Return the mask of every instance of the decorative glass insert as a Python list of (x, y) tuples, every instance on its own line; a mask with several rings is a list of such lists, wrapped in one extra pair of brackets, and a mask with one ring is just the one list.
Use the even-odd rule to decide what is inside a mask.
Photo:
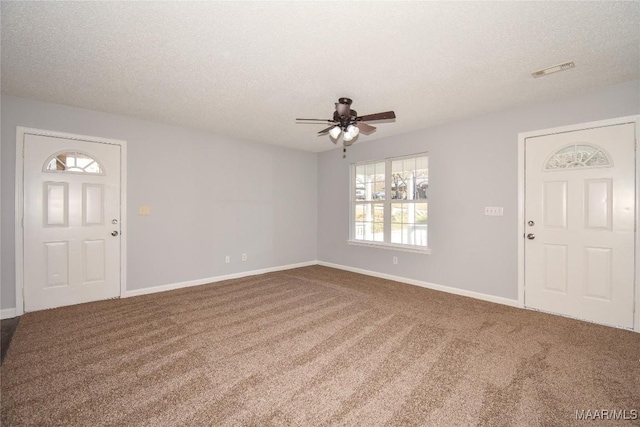
[(574, 168), (612, 167), (612, 163), (606, 153), (601, 149), (593, 145), (581, 144), (574, 144), (566, 147), (559, 150), (548, 159), (545, 165), (545, 170), (558, 170)]
[(43, 170), (46, 172), (62, 172), (79, 173), (104, 175), (104, 169), (99, 162), (99, 161), (87, 154), (79, 151), (63, 151), (51, 156), (45, 163)]

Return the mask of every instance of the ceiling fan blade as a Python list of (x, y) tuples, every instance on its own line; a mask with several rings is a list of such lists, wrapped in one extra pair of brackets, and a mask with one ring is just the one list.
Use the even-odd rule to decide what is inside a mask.
[(330, 130), (336, 126), (334, 125), (332, 125), (328, 127), (327, 128), (322, 130), (318, 132), (319, 135), (324, 134), (325, 134)]
[(299, 118), (294, 119), (297, 121), (317, 121), (321, 122), (334, 123), (334, 121), (329, 119), (313, 119)]
[(375, 114), (365, 115), (357, 118), (357, 120), (362, 121), (369, 121), (380, 120), (393, 119), (397, 118), (394, 111), (386, 111), (388, 112), (377, 113)]
[(356, 125), (360, 130), (361, 133), (368, 134), (376, 130), (376, 127), (363, 123), (357, 123), (357, 125)]

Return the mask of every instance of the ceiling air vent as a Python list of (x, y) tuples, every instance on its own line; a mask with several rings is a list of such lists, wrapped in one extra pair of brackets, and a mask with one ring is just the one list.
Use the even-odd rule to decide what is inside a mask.
[(575, 67), (574, 62), (567, 62), (561, 64), (550, 67), (540, 70), (532, 72), (531, 75), (535, 78), (541, 77), (550, 74), (570, 69)]

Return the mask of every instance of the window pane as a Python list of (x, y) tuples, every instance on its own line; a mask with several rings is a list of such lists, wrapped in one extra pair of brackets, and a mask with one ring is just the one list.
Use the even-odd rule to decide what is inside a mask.
[(375, 169), (375, 164), (371, 164), (367, 166), (367, 170), (366, 179), (365, 183), (367, 187), (367, 199), (370, 200), (372, 199), (373, 189), (376, 180)]
[(402, 226), (401, 224), (397, 224), (393, 223), (395, 224), (391, 224), (391, 243), (402, 244)]
[(412, 204), (406, 204), (407, 218), (405, 222), (413, 224), (414, 222), (415, 224), (415, 204), (411, 203)]
[(374, 188), (373, 199), (376, 200), (384, 200), (385, 198), (385, 183), (382, 181), (376, 181)]
[(367, 179), (374, 179), (375, 173), (375, 164), (367, 164), (366, 166), (366, 170), (365, 174), (367, 177)]
[(59, 155), (58, 157), (60, 160), (63, 156), (66, 160), (66, 166), (70, 168), (74, 167), (76, 166), (75, 155), (77, 153), (65, 153), (67, 154)]
[(415, 158), (411, 158), (413, 159), (405, 159), (403, 162), (403, 169), (404, 171), (407, 175), (414, 172), (416, 168), (416, 163)]
[(374, 177), (375, 183), (372, 192), (372, 200), (385, 200), (385, 163), (383, 162), (381, 163), (377, 163), (373, 166), (375, 166), (375, 173)]
[(413, 244), (417, 246), (422, 246), (426, 247), (427, 245), (427, 226), (426, 224), (424, 225), (416, 226), (414, 232), (414, 242)]
[(103, 174), (104, 172), (97, 160), (86, 154), (78, 152), (64, 152), (49, 158), (45, 163), (43, 170), (46, 171), (73, 172), (78, 173), (99, 174)]
[(384, 240), (384, 224), (382, 223), (374, 223), (373, 228), (373, 233), (374, 241), (381, 242), (385, 241)]
[(416, 184), (414, 196), (415, 196), (415, 200), (426, 200), (428, 195), (428, 180), (426, 179), (422, 179), (418, 178), (417, 180), (416, 178)]
[(416, 181), (414, 171), (413, 169), (406, 171), (406, 184), (407, 182), (406, 198), (409, 200), (414, 200), (416, 191)]
[(355, 200), (364, 200), (365, 196), (364, 187), (364, 175), (365, 169), (364, 165), (360, 165), (355, 168), (355, 181), (354, 179), (355, 189), (351, 191), (355, 191)]
[(394, 174), (402, 172), (403, 168), (403, 161), (401, 160), (393, 160), (392, 163), (392, 173)]
[(428, 166), (427, 156), (421, 156), (416, 159), (416, 170), (426, 170)]
[(416, 211), (415, 216), (416, 220), (416, 224), (427, 224), (428, 215), (427, 204), (425, 203), (420, 203), (416, 204)]
[(57, 168), (57, 161), (55, 158), (50, 160), (46, 168), (46, 170), (56, 170)]
[(427, 180), (426, 169), (420, 169), (420, 164), (425, 162), (419, 161), (425, 157), (420, 157), (415, 159), (414, 170), (413, 168), (412, 175), (413, 179), (412, 198), (415, 200), (425, 199), (426, 193), (425, 187)]
[(354, 183), (355, 187), (355, 200), (365, 200), (365, 165), (360, 165), (355, 168), (355, 179)]
[(409, 245), (426, 246), (428, 212), (426, 203), (418, 203), (407, 202), (403, 203), (393, 203), (391, 206), (391, 242), (405, 244)]
[(374, 204), (372, 205), (373, 209), (373, 213), (374, 221), (376, 222), (383, 223), (384, 219), (384, 205), (382, 204)]
[(355, 221), (354, 238), (360, 240), (375, 241), (384, 242), (384, 204), (375, 204), (363, 203), (355, 205)]
[(89, 164), (94, 162), (94, 160), (90, 157), (84, 154), (80, 153), (75, 153), (76, 162), (76, 166), (83, 169), (87, 167)]
[(414, 205), (406, 203), (393, 203), (391, 211), (391, 223), (405, 223), (412, 222), (412, 217), (414, 210)]
[(392, 185), (391, 191), (392, 199), (401, 200), (406, 198), (406, 182), (401, 173), (393, 173), (391, 179), (391, 187)]
[(383, 200), (385, 196), (385, 178), (384, 173), (385, 167), (384, 163), (370, 163), (368, 164), (356, 166), (355, 185), (355, 197), (356, 201), (366, 201)]
[(381, 163), (377, 163), (375, 164), (375, 168), (376, 180), (379, 181), (384, 181), (385, 179), (385, 164), (386, 163), (382, 162)]
[(85, 166), (84, 171), (88, 173), (101, 173), (100, 168), (98, 163), (94, 161), (92, 161)]
[(359, 240), (372, 241), (376, 241), (376, 228), (376, 224), (371, 222), (356, 222), (355, 238)]

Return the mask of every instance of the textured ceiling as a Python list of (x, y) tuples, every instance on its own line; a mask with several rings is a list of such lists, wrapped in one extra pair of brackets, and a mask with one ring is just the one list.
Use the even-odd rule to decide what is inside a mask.
[[(201, 129), (238, 138), (320, 152), (335, 147), (328, 136), (316, 137), (323, 125), (295, 124), (295, 117), (330, 118), (337, 98), (345, 95), (355, 100), (352, 107), (362, 115), (395, 109), (396, 123), (382, 123), (371, 136), (359, 135), (358, 143), (519, 105), (556, 98), (640, 77), (640, 2), (164, 2), (1, 2), (2, 93)], [(533, 80), (530, 72), (567, 61), (575, 61), (576, 68)]]

